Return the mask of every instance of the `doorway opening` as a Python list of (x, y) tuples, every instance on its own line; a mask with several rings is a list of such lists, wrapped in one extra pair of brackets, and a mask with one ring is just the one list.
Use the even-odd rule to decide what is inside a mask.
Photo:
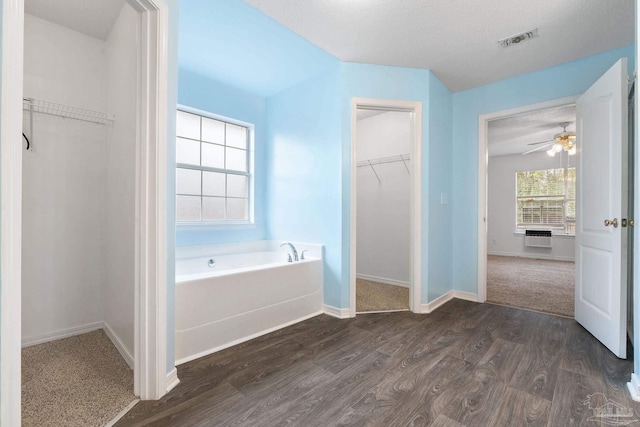
[(422, 135), (421, 126), (422, 104), (418, 102), (369, 99), (358, 99), (352, 101), (350, 244), (350, 316), (354, 317), (356, 313), (407, 310), (420, 312), (421, 203), (421, 151)]
[(488, 122), (487, 249), (487, 302), (573, 318), (575, 291), (575, 241), (576, 179), (575, 104), (567, 104), (493, 119)]
[[(167, 154), (166, 139), (167, 117), (167, 47), (168, 5), (162, 0), (127, 0), (139, 29), (134, 47), (133, 83), (141, 90), (135, 90), (134, 135), (131, 141), (135, 151), (132, 181), (134, 185), (132, 216), (135, 220), (132, 238), (135, 242), (131, 259), (133, 298), (131, 306), (134, 326), (128, 348), (134, 366), (133, 393), (144, 399), (158, 399), (177, 383), (176, 371), (166, 374), (166, 241), (168, 222), (166, 218)], [(44, 133), (38, 134), (43, 128), (23, 127), (23, 108), (27, 108), (26, 114), (38, 110), (36, 98), (46, 97), (64, 107), (71, 103), (55, 87), (33, 80), (34, 89), (41, 91), (40, 95), (23, 93), (23, 64), (27, 61), (23, 47), (25, 14), (24, 0), (3, 3), (2, 30), (3, 42), (2, 107), (0, 148), (2, 152), (1, 179), (3, 190), (0, 194), (3, 213), (0, 222), (3, 237), (0, 258), (3, 290), (1, 302), (0, 321), (2, 336), (0, 387), (3, 397), (0, 403), (0, 425), (19, 425), (21, 421), (21, 391), (22, 297), (30, 297), (23, 289), (23, 267), (37, 269), (49, 263), (49, 259), (39, 259), (36, 266), (23, 264), (23, 214), (34, 214), (23, 210), (23, 161), (27, 138), (34, 154), (45, 154), (45, 142), (51, 139)], [(69, 169), (85, 167), (87, 162), (105, 162), (105, 157), (92, 157), (65, 167), (55, 179), (63, 182)], [(107, 104), (99, 106), (85, 105), (97, 101), (81, 90), (72, 95), (81, 97), (84, 109), (105, 111)], [(57, 230), (58, 234), (68, 233), (70, 239), (78, 239), (85, 229), (80, 226)], [(72, 111), (67, 108), (68, 117), (56, 114), (50, 118), (62, 124), (74, 120)], [(60, 324), (55, 330), (35, 337), (44, 340), (61, 336)], [(74, 325), (84, 329), (92, 324), (63, 325), (63, 335), (73, 335)], [(69, 270), (77, 260), (71, 256), (56, 268)], [(61, 293), (50, 293), (51, 301), (65, 296)], [(34, 53), (45, 56), (51, 52), (45, 48)], [(83, 82), (93, 84), (95, 76), (87, 76)], [(75, 207), (82, 209), (83, 198), (78, 197)], [(82, 310), (87, 308), (71, 304), (70, 308)], [(43, 316), (42, 323), (50, 322), (52, 318)], [(71, 217), (78, 212), (73, 209), (66, 213)], [(94, 67), (94, 73), (107, 72)], [(47, 66), (37, 70), (46, 74)], [(63, 113), (65, 108), (60, 108), (55, 113)], [(40, 214), (52, 215), (51, 211)]]
[(410, 190), (412, 117), (410, 112), (360, 108), (357, 111), (357, 222), (356, 226), (357, 242), (356, 279), (356, 312), (409, 311), (410, 265)]

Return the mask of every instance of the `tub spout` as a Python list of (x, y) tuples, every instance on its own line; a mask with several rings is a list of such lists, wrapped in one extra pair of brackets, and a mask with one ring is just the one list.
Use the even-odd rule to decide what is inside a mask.
[(296, 249), (293, 244), (292, 244), (289, 242), (284, 242), (279, 246), (281, 247), (287, 245), (290, 247), (293, 253), (293, 257), (295, 261), (299, 261), (298, 254)]

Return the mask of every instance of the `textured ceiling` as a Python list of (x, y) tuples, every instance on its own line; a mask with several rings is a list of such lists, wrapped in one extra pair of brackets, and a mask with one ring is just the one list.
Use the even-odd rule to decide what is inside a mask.
[[(634, 43), (634, 0), (491, 0), (483, 1), (451, 0), (441, 1), (405, 0), (244, 0), (321, 48), (343, 61), (430, 69), (452, 91), (459, 91), (548, 67)], [(537, 27), (540, 36), (505, 49), (496, 41)]]
[(553, 139), (554, 135), (562, 131), (561, 122), (571, 122), (566, 130), (575, 132), (575, 122), (576, 118), (575, 105), (566, 105), (507, 117), (489, 122), (488, 127), (489, 156), (498, 156), (520, 154), (537, 147), (541, 147), (546, 144), (532, 145), (528, 144), (544, 141), (549, 141)]
[(25, 13), (29, 14), (95, 38), (106, 40), (125, 2), (124, 0), (25, 0)]

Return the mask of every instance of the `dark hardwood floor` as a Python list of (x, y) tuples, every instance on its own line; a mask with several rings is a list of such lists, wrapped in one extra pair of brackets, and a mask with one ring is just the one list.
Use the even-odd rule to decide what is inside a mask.
[(322, 315), (217, 353), (179, 366), (178, 373), (181, 383), (160, 401), (139, 402), (116, 426), (336, 426), (340, 425), (399, 426), (582, 426), (613, 425), (594, 417), (597, 408), (609, 402), (633, 409), (633, 417), (618, 418), (619, 425), (640, 425), (640, 404), (631, 401), (626, 390), (632, 369), (632, 362), (618, 359), (573, 320), (500, 306), (453, 300), (428, 316), (408, 312), (359, 315), (356, 319), (340, 320)]

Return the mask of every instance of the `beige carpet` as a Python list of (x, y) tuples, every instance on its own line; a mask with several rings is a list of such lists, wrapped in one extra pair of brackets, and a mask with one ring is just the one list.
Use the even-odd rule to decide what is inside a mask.
[(356, 279), (356, 312), (378, 311), (393, 310), (409, 310), (409, 289), (403, 287), (385, 284), (361, 279)]
[(85, 334), (24, 348), (22, 354), (22, 426), (27, 427), (35, 426), (40, 427), (50, 426), (79, 427), (104, 426), (136, 398), (133, 393), (133, 373), (102, 329)]
[(525, 258), (494, 256), (489, 255), (488, 259), (487, 284), (487, 302), (561, 315), (573, 318), (574, 314), (575, 262), (541, 260)]

